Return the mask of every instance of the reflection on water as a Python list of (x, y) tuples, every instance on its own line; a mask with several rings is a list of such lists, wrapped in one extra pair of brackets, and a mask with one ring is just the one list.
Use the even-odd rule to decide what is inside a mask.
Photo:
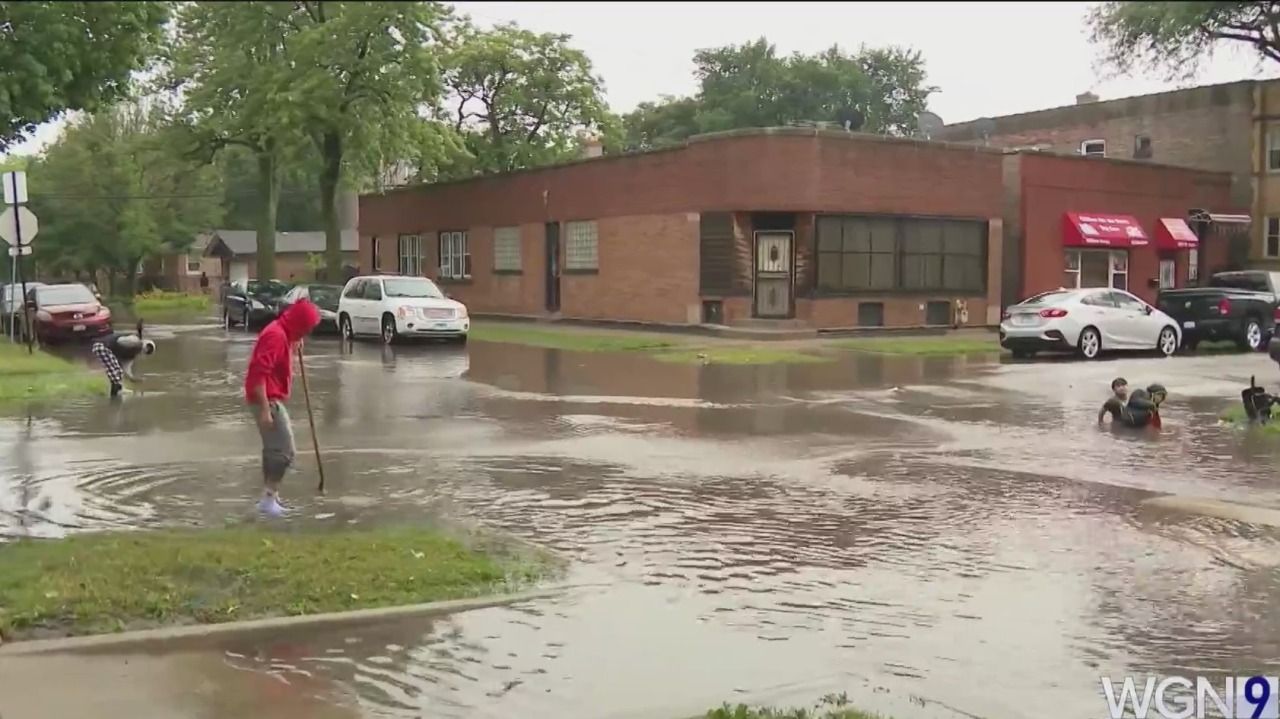
[[(241, 641), (220, 648), (227, 664), (368, 716), (679, 716), (729, 698), (796, 697), (846, 689), (858, 704), (903, 716), (1032, 716), (1025, 707), (1052, 702), (1064, 716), (1096, 716), (1098, 673), (1256, 673), (1275, 660), (1280, 628), (1274, 572), (1280, 529), (1147, 504), (1160, 493), (1280, 507), (1271, 469), (1277, 446), (1218, 425), (1226, 383), (1256, 371), (1254, 356), (1218, 358), (1213, 381), (1199, 360), (993, 365), (943, 358), (846, 357), (830, 364), (752, 368), (669, 364), (630, 354), (580, 354), (510, 346), (352, 348), (317, 340), (308, 345), (308, 372), (331, 496), (312, 497), (310, 454), (285, 487), (303, 522), (352, 523), (403, 521), (439, 514), (476, 521), (559, 550), (575, 560), (571, 590), (560, 598), (353, 631)], [(242, 409), (239, 381), (252, 337), (199, 333), (172, 339), (150, 367), (144, 392), (117, 405), (92, 400), (1, 422), (0, 530), (11, 535), (51, 535), (91, 528), (179, 523), (201, 525), (245, 517), (256, 488), (257, 438)], [(1172, 391), (1164, 432), (1156, 436), (1119, 435), (1093, 425), (1110, 376), (1162, 380)], [(310, 441), (298, 406), (299, 442)], [(977, 678), (1001, 677), (999, 693)]]

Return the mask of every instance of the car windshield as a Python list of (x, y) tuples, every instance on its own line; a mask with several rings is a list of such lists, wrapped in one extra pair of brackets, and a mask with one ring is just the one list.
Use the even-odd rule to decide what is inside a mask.
[(39, 305), (64, 305), (96, 302), (96, 298), (88, 288), (82, 285), (64, 285), (60, 286), (49, 286), (36, 289), (36, 297)]
[(291, 289), (290, 285), (276, 280), (260, 281), (248, 281), (246, 288), (248, 293), (271, 297), (278, 297), (283, 295)]
[(1032, 297), (1018, 304), (1025, 306), (1051, 304), (1066, 301), (1073, 298), (1077, 293), (1074, 291), (1068, 291), (1061, 290), (1057, 291), (1046, 292)]
[(424, 278), (390, 278), (383, 281), (386, 296), (391, 297), (418, 298), (443, 298), (442, 294), (434, 282)]
[(325, 309), (336, 310), (338, 305), (341, 288), (336, 286), (320, 285), (313, 285), (308, 288), (308, 293), (310, 300), (320, 308)]

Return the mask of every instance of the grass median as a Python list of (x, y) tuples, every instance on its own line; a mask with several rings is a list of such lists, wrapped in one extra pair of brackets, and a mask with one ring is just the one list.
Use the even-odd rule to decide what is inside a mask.
[(560, 350), (586, 352), (640, 352), (664, 362), (694, 364), (754, 365), (772, 364), (797, 364), (831, 361), (829, 357), (783, 348), (749, 344), (701, 342), (702, 337), (623, 331), (602, 331), (573, 327), (549, 327), (477, 322), (470, 329), (470, 340), (514, 344)]
[(47, 353), (38, 349), (29, 354), (26, 345), (0, 340), (0, 403), (7, 404), (29, 401), (40, 401), (90, 395), (105, 392), (106, 386), (103, 378), (84, 367)]
[(751, 707), (744, 704), (732, 705), (726, 704), (719, 708), (709, 711), (704, 715), (704, 719), (888, 719), (876, 714), (868, 713), (852, 708), (845, 694), (825, 696), (814, 708), (787, 708)]
[(1280, 412), (1277, 412), (1273, 420), (1264, 424), (1251, 422), (1244, 410), (1243, 406), (1235, 405), (1220, 413), (1219, 418), (1227, 424), (1269, 435), (1280, 435)]
[(955, 337), (942, 336), (940, 337), (898, 337), (862, 338), (832, 341), (831, 345), (838, 348), (878, 354), (920, 356), (945, 356), (998, 355), (1002, 350), (995, 338)]
[(256, 527), (216, 529), (89, 533), (58, 540), (22, 540), (0, 547), (0, 635), (6, 640), (105, 633), (158, 626), (209, 623), (406, 605), (516, 591), (556, 571), (552, 559), (509, 547), (473, 545), (428, 527), (391, 527), (340, 532), (274, 531)]

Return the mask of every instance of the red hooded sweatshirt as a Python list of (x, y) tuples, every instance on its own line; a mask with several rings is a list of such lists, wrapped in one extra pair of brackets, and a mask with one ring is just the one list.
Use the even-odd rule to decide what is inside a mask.
[(258, 336), (250, 358), (244, 385), (245, 399), (250, 403), (255, 402), (255, 388), (264, 383), (268, 401), (287, 400), (290, 395), (292, 375), (291, 349), (294, 343), (306, 336), (320, 323), (319, 309), (309, 301), (302, 300), (287, 307), (278, 318), (267, 325)]

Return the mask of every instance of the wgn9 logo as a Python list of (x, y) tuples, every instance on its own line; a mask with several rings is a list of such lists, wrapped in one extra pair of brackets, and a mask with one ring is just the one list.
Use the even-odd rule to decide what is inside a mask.
[(1227, 719), (1280, 719), (1280, 680), (1276, 677), (1253, 676), (1249, 677), (1228, 677), (1219, 681), (1217, 687), (1210, 678), (1169, 677), (1162, 679), (1147, 677), (1140, 691), (1138, 681), (1127, 676), (1119, 687), (1108, 677), (1100, 678), (1111, 719), (1186, 719), (1212, 717)]

